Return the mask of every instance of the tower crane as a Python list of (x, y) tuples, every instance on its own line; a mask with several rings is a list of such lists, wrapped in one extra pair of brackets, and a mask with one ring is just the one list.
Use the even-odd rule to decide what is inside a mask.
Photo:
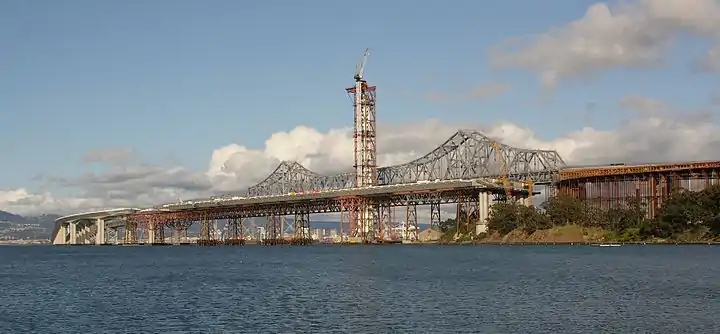
[(364, 69), (367, 62), (368, 57), (370, 53), (368, 48), (366, 48), (362, 59), (359, 63), (356, 64), (354, 78), (357, 81), (364, 81), (363, 79)]

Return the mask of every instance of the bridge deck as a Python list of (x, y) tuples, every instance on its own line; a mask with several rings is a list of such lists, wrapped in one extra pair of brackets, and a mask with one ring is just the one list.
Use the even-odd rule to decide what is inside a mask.
[(237, 207), (257, 205), (287, 205), (296, 203), (335, 199), (354, 196), (368, 198), (417, 193), (447, 192), (449, 190), (457, 190), (471, 188), (486, 189), (495, 192), (502, 191), (503, 187), (489, 180), (451, 180), (426, 183), (420, 183), (397, 185), (377, 186), (362, 188), (335, 190), (315, 193), (289, 194), (277, 196), (258, 196), (254, 197), (205, 200), (163, 205), (158, 208), (137, 212), (141, 214), (162, 211), (177, 211), (200, 208)]
[(628, 165), (624, 164), (590, 167), (572, 167), (561, 169), (559, 173), (559, 182), (576, 179), (609, 176), (624, 176), (651, 173), (661, 173), (698, 170), (715, 169), (720, 168), (720, 161), (703, 161), (701, 162), (693, 162), (666, 164), (636, 164)]

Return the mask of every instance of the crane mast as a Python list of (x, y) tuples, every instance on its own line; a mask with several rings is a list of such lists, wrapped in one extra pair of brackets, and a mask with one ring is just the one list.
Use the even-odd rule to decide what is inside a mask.
[[(364, 77), (364, 72), (370, 52), (366, 47), (361, 61), (356, 64), (354, 76), (355, 83), (354, 87), (345, 89), (353, 101), (354, 119), (353, 139), (354, 143), (354, 164), (355, 174), (354, 187), (359, 188), (377, 185), (378, 180), (377, 171), (376, 148), (376, 103), (375, 86), (369, 86)], [(354, 223), (351, 222), (350, 231), (351, 237), (360, 237), (367, 240), (373, 232), (373, 225), (375, 210), (368, 204), (363, 204), (357, 210), (359, 214)]]
[(364, 78), (364, 71), (369, 54), (369, 49), (365, 48), (362, 60), (356, 66), (354, 76), (355, 82), (355, 86), (346, 90), (353, 100), (354, 114), (354, 129), (353, 133), (354, 141), (354, 166), (356, 174), (355, 186), (358, 187), (377, 185), (376, 145), (376, 122), (375, 99), (375, 86), (369, 86)]

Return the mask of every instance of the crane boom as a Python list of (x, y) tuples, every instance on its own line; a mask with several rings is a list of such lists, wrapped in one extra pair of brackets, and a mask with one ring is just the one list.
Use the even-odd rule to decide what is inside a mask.
[(363, 80), (364, 68), (367, 62), (370, 52), (369, 53), (369, 48), (366, 48), (362, 59), (359, 63), (358, 62), (355, 69), (355, 73), (354, 77), (356, 81), (360, 81)]
[[(500, 173), (500, 183), (502, 183), (505, 191), (506, 197), (509, 198), (512, 196), (512, 189), (507, 172), (507, 167), (503, 158), (499, 143), (496, 141), (491, 141), (491, 147), (492, 147), (499, 165)], [(529, 191), (528, 199), (528, 205), (532, 207), (533, 187), (533, 181), (531, 178), (527, 178), (523, 183), (524, 187)]]
[(507, 199), (510, 199), (512, 196), (512, 188), (508, 178), (507, 171), (504, 158), (503, 158), (499, 143), (495, 140), (491, 141), (491, 146), (495, 153), (496, 159), (499, 165), (500, 181), (503, 185)]

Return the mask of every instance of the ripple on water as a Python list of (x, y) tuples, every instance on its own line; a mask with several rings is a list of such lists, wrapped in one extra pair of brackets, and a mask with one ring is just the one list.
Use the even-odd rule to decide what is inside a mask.
[(0, 333), (152, 333), (243, 333), (301, 332), (382, 333), (412, 332), (417, 333), (641, 333), (720, 332), (716, 316), (720, 310), (720, 268), (716, 259), (720, 256), (720, 247), (698, 246), (632, 246), (610, 249), (579, 246), (482, 247), (398, 246), (377, 247), (329, 246), (293, 247), (67, 247), (0, 247)]

